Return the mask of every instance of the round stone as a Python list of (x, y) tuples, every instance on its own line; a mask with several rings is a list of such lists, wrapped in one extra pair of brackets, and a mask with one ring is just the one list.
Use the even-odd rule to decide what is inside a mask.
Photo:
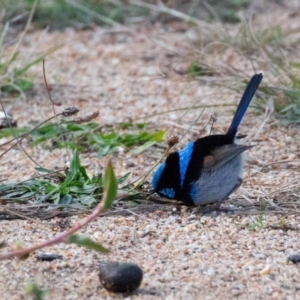
[(288, 260), (289, 260), (294, 263), (299, 263), (300, 261), (300, 253), (293, 253), (295, 254), (291, 254), (288, 256)]
[(110, 262), (100, 266), (99, 279), (104, 288), (111, 292), (120, 293), (129, 292), (133, 291), (139, 287), (141, 283), (143, 276), (143, 272), (140, 267), (135, 264), (131, 263)]

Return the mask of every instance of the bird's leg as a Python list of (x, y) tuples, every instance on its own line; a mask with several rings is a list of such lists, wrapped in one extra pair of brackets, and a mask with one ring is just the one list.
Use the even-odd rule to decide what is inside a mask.
[(222, 203), (224, 203), (232, 193), (236, 191), (241, 185), (242, 184), (242, 180), (240, 177), (237, 183), (228, 194), (216, 203), (212, 208), (207, 210), (207, 211), (203, 212), (206, 214), (206, 213), (210, 213), (214, 211), (219, 209)]

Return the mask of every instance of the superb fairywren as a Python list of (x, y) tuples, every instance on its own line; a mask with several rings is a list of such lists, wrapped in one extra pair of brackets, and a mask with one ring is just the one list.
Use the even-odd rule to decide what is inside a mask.
[(236, 136), (238, 128), (247, 109), (263, 77), (263, 74), (257, 74), (252, 77), (245, 90), (227, 133), (222, 135), (211, 135), (198, 139), (194, 142), (190, 142), (185, 148), (180, 151), (169, 154), (165, 162), (158, 167), (153, 176), (152, 181), (152, 186), (155, 192), (162, 196), (172, 199), (178, 200), (189, 206), (213, 203), (217, 203), (215, 208), (218, 208), (242, 183), (242, 175), (244, 164), (243, 153), (252, 146), (241, 145), (235, 144)]

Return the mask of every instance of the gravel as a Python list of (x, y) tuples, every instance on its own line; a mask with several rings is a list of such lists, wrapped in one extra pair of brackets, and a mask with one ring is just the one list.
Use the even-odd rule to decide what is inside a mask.
[[(83, 232), (113, 251), (108, 255), (99, 254), (73, 245), (55, 245), (47, 251), (64, 256), (63, 260), (39, 262), (33, 255), (24, 261), (11, 260), (0, 262), (0, 287), (2, 291), (2, 299), (21, 299), (24, 295), (24, 285), (30, 281), (36, 281), (50, 290), (49, 299), (112, 299), (116, 298), (100, 285), (98, 277), (98, 265), (100, 260), (113, 261), (131, 261), (140, 266), (144, 273), (142, 285), (129, 299), (198, 299), (199, 295), (204, 299), (220, 298), (229, 299), (237, 296), (243, 299), (295, 299), (300, 287), (299, 278), (300, 269), (298, 265), (287, 261), (287, 255), (300, 251), (299, 231), (270, 230), (267, 226), (279, 222), (280, 216), (263, 216), (265, 228), (250, 232), (245, 225), (241, 225), (245, 217), (228, 215), (223, 213), (204, 216), (198, 215), (190, 221), (190, 213), (186, 211), (174, 216), (171, 211), (159, 211), (139, 215), (102, 217), (90, 224)], [(1, 221), (1, 235), (9, 244), (19, 239), (23, 240), (25, 245), (39, 242), (58, 233), (56, 225), (60, 219), (55, 219), (48, 221)], [(300, 216), (289, 216), (289, 219), (299, 224)], [(80, 221), (80, 217), (70, 217), (71, 224)]]
[[(24, 261), (10, 260), (0, 262), (0, 281), (1, 299), (27, 299), (25, 292), (26, 283), (33, 281), (49, 290), (49, 299), (123, 299), (122, 295), (112, 294), (100, 285), (98, 275), (98, 261), (129, 261), (140, 266), (144, 274), (140, 288), (125, 299), (299, 299), (300, 281), (300, 267), (286, 259), (300, 250), (300, 217), (296, 207), (292, 213), (271, 213), (264, 209), (266, 203), (274, 207), (288, 201), (287, 195), (299, 184), (300, 173), (299, 146), (299, 129), (292, 126), (278, 128), (263, 115), (253, 114), (250, 109), (243, 121), (240, 134), (247, 134), (246, 144), (255, 145), (248, 153), (243, 185), (232, 197), (232, 202), (238, 209), (237, 199), (242, 199), (250, 205), (257, 205), (252, 212), (215, 212), (205, 216), (184, 207), (174, 213), (174, 207), (159, 205), (153, 210), (133, 211), (127, 209), (127, 215), (117, 214), (100, 217), (81, 231), (112, 251), (109, 255), (104, 255), (73, 245), (56, 245), (32, 255)], [(128, 120), (152, 121), (161, 129), (169, 128), (169, 134), (181, 136), (201, 112), (201, 108), (179, 111), (140, 120), (142, 116), (188, 106), (230, 103), (236, 104), (240, 95), (221, 87), (213, 87), (208, 83), (222, 78), (204, 78), (200, 81), (192, 81), (179, 74), (176, 69), (186, 70), (193, 50), (198, 44), (185, 32), (196, 29), (177, 23), (171, 25), (133, 28), (128, 31), (97, 28), (82, 32), (69, 29), (63, 32), (33, 32), (26, 36), (20, 53), (30, 53), (34, 46), (39, 52), (64, 42), (64, 46), (46, 59), (46, 72), (53, 99), (65, 107), (74, 105), (79, 108), (81, 117), (97, 110), (101, 113), (96, 120), (99, 124)], [(1, 221), (0, 240), (8, 245), (1, 250), (5, 252), (19, 240), (26, 246), (41, 242), (54, 236), (65, 229), (61, 219), (39, 220), (30, 218), (26, 220)], [(32, 75), (41, 80), (27, 96), (27, 101), (14, 101), (11, 106), (14, 117), (20, 127), (28, 125), (29, 121), (36, 120), (42, 121), (53, 114), (42, 80), (42, 66), (37, 64), (32, 71)], [(116, 175), (121, 176), (131, 171), (129, 182), (137, 179), (163, 155), (163, 149), (153, 149), (140, 155), (135, 156), (125, 150), (112, 156)], [(14, 148), (6, 155), (1, 158), (1, 181), (27, 180), (35, 173), (35, 167), (18, 148)], [(195, 137), (207, 122), (212, 114), (218, 118), (214, 126), (214, 132), (225, 132), (232, 116), (233, 108), (215, 106), (206, 109), (199, 120), (182, 140), (178, 148)], [(47, 168), (61, 168), (69, 164), (71, 154), (64, 149), (46, 150), (39, 146), (32, 149), (24, 141), (24, 146), (33, 158)], [(83, 153), (80, 159), (90, 174), (103, 169), (108, 158), (98, 158), (96, 153)], [(64, 257), (51, 261), (40, 261), (35, 257), (46, 251)], [(245, 70), (245, 80), (253, 74), (252, 66), (247, 60), (233, 66)], [(79, 221), (84, 216), (74, 216), (64, 220), (67, 227)], [(265, 81), (269, 81), (269, 75), (265, 73)], [(55, 107), (58, 112), (62, 107)], [(194, 32), (200, 37), (202, 33)]]

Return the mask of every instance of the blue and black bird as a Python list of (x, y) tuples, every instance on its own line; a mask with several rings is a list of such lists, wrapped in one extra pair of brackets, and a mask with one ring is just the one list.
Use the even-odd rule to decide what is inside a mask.
[(164, 197), (181, 201), (186, 205), (190, 206), (216, 203), (216, 209), (241, 185), (244, 162), (243, 153), (252, 146), (249, 146), (236, 144), (236, 133), (244, 115), (253, 97), (263, 78), (263, 74), (255, 74), (251, 79), (246, 88), (238, 106), (230, 126), (226, 134), (210, 135), (196, 140), (196, 141), (188, 143), (186, 147), (179, 151), (174, 152), (168, 155), (165, 162), (160, 165), (154, 173), (152, 180), (152, 186), (155, 192)]

